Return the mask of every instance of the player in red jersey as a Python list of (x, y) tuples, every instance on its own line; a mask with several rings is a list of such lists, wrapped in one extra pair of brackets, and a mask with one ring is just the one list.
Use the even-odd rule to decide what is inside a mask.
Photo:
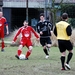
[(19, 57), (22, 52), (22, 49), (25, 45), (28, 49), (28, 50), (25, 56), (25, 60), (26, 58), (27, 60), (30, 55), (32, 51), (32, 46), (31, 37), (31, 33), (32, 31), (38, 40), (39, 40), (39, 36), (34, 30), (31, 26), (28, 26), (28, 21), (25, 20), (23, 24), (23, 25), (25, 25), (20, 28), (19, 29), (14, 38), (12, 42), (13, 43), (15, 43), (16, 40), (19, 35), (21, 35), (20, 44), (17, 51), (17, 55), (14, 56), (19, 59)]
[(1, 44), (1, 51), (4, 51), (4, 45), (5, 47), (4, 42), (4, 26), (6, 26), (6, 32), (7, 30), (6, 34), (8, 35), (9, 34), (8, 25), (8, 24), (5, 17), (3, 17), (3, 13), (4, 12), (0, 11), (0, 37), (2, 41)]

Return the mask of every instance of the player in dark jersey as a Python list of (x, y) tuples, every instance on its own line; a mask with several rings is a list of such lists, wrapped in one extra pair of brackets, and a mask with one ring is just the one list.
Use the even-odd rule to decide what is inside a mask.
[(49, 49), (51, 46), (51, 39), (50, 38), (53, 27), (53, 25), (47, 20), (45, 20), (45, 17), (43, 13), (41, 13), (40, 16), (40, 20), (37, 24), (37, 30), (40, 35), (40, 43), (43, 47), (43, 50), (46, 55), (45, 59), (46, 58), (49, 58), (49, 56), (47, 48)]

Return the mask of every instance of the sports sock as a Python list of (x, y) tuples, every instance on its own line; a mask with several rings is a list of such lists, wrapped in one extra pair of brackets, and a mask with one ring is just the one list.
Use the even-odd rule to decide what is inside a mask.
[(73, 53), (69, 53), (67, 57), (67, 62), (65, 63), (69, 64), (69, 62), (71, 59), (73, 55)]
[(3, 40), (1, 44), (3, 45), (1, 45), (2, 49), (5, 47), (4, 42)]
[(32, 51), (30, 50), (28, 50), (26, 54), (26, 58), (28, 58), (30, 55)]
[(64, 66), (65, 60), (65, 56), (61, 56), (60, 60), (61, 59), (62, 68), (66, 68)]
[(49, 55), (47, 49), (43, 49), (44, 53), (47, 55)]
[(18, 50), (18, 52), (17, 50), (18, 56), (22, 53), (22, 50)]

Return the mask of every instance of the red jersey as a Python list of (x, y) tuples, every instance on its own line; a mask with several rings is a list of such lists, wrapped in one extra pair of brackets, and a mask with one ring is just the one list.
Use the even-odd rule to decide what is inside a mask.
[(20, 28), (14, 38), (13, 41), (17, 41), (16, 40), (19, 34), (21, 34), (21, 39), (31, 39), (31, 32), (33, 32), (36, 37), (39, 38), (38, 34), (37, 34), (31, 26), (27, 26), (26, 29), (24, 26)]
[(3, 17), (1, 18), (0, 19), (0, 30), (4, 30), (4, 25), (8, 25), (6, 20), (7, 19)]

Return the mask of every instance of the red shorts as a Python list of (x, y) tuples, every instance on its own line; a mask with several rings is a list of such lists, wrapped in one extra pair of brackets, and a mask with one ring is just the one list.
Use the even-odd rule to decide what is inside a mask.
[(27, 47), (32, 46), (32, 43), (30, 39), (21, 39), (20, 44)]
[(0, 38), (4, 38), (4, 31), (1, 31), (0, 29)]

